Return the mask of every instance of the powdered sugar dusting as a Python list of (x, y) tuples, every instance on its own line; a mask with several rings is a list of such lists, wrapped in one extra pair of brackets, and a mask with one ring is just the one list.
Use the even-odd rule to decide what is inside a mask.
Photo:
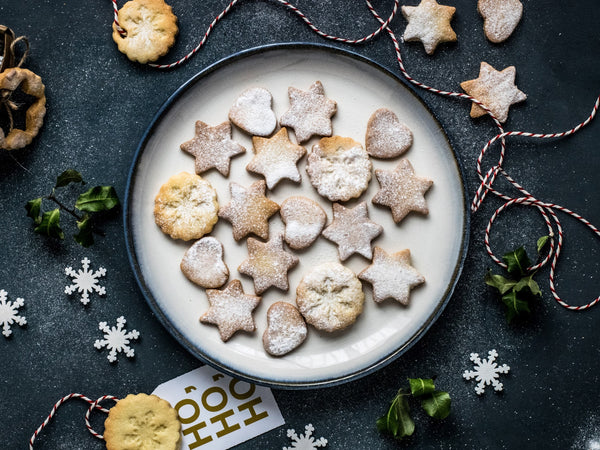
[(274, 356), (281, 356), (288, 353), (300, 345), (306, 339), (307, 333), (307, 326), (298, 309), (291, 304), (283, 302), (275, 302), (269, 309), (267, 313), (268, 326), (263, 335), (263, 346), (268, 353)]
[(289, 246), (294, 249), (303, 249), (309, 247), (319, 236), (326, 222), (327, 218), (326, 213), (318, 203), (308, 198), (300, 196), (293, 196), (285, 200), (281, 205), (280, 214), (285, 226), (285, 232), (284, 239)]
[(522, 18), (523, 6), (519, 0), (478, 0), (478, 10), (484, 19), (484, 31), (487, 38), (492, 42), (499, 43), (507, 39), (512, 33)]
[(368, 154), (375, 157), (382, 158), (393, 158), (401, 155), (409, 149), (413, 141), (413, 137), (412, 133), (408, 127), (400, 122), (398, 118), (394, 112), (386, 108), (380, 108), (373, 113), (368, 122), (365, 140), (365, 148)]
[(214, 288), (221, 287), (227, 280), (229, 276), (229, 271), (223, 259), (223, 246), (215, 237), (204, 237), (196, 242), (186, 251), (180, 265), (182, 271), (189, 280), (205, 288)]
[(255, 87), (246, 90), (236, 99), (229, 112), (229, 119), (236, 125), (252, 135), (263, 136), (268, 136), (273, 132), (277, 124), (276, 116), (271, 108), (272, 100), (272, 95), (267, 89), (259, 87)]

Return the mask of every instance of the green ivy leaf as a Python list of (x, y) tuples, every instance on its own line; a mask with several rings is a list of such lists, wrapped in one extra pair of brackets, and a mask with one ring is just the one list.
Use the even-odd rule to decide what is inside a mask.
[(507, 270), (509, 274), (516, 276), (525, 276), (527, 273), (527, 269), (531, 264), (531, 263), (523, 247), (522, 246), (511, 252), (507, 253), (502, 257), (504, 261), (507, 265)]
[(416, 378), (415, 379), (409, 378), (410, 389), (413, 396), (420, 396), (433, 393), (435, 389), (434, 383), (432, 379), (428, 379)]
[(396, 439), (400, 439), (406, 436), (410, 436), (414, 433), (415, 425), (409, 413), (410, 409), (407, 398), (409, 394), (402, 389), (400, 389), (391, 404), (387, 412), (387, 414), (379, 418), (376, 423), (378, 430), (391, 433)]
[(89, 247), (94, 243), (92, 225), (90, 218), (90, 216), (86, 214), (81, 221), (76, 221), (77, 227), (79, 231), (74, 237), (75, 241), (84, 247)]
[(81, 173), (73, 169), (67, 169), (57, 177), (57, 182), (56, 180), (55, 188), (64, 187), (72, 183), (77, 183), (86, 184), (82, 177)]
[(542, 293), (537, 282), (533, 280), (535, 272), (530, 275), (522, 278), (515, 284), (514, 288), (515, 292), (528, 291), (533, 295), (540, 296), (542, 295)]
[(427, 395), (421, 397), (421, 405), (425, 411), (430, 417), (438, 419), (444, 419), (450, 414), (451, 408), (451, 399), (449, 393), (442, 391), (435, 391)]
[(537, 250), (538, 254), (541, 254), (541, 252), (546, 245), (550, 239), (550, 236), (542, 236), (544, 237), (540, 237), (537, 242)]
[(507, 321), (510, 323), (517, 315), (521, 315), (526, 313), (530, 313), (528, 302), (518, 297), (517, 292), (513, 289), (508, 293), (502, 296), (503, 303), (507, 306), (506, 315)]
[(28, 201), (24, 208), (27, 210), (27, 216), (33, 219), (35, 225), (39, 225), (42, 220), (41, 215), (41, 211), (42, 197)]
[(75, 204), (75, 207), (80, 210), (86, 212), (96, 212), (109, 210), (119, 205), (119, 200), (113, 186), (96, 186), (85, 192), (80, 195)]
[(486, 284), (497, 289), (502, 295), (504, 294), (514, 287), (517, 283), (516, 281), (512, 280), (506, 278), (501, 275), (495, 275), (489, 269), (485, 276), (484, 280)]
[(60, 210), (57, 208), (42, 215), (39, 225), (33, 230), (40, 234), (61, 239), (64, 239), (64, 234), (60, 226)]

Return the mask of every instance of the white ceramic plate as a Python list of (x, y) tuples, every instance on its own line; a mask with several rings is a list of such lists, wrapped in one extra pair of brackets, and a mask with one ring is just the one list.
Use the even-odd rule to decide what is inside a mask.
[[(127, 187), (125, 229), (131, 263), (140, 286), (149, 304), (167, 329), (195, 356), (229, 374), (259, 383), (279, 387), (311, 387), (338, 383), (362, 376), (386, 364), (404, 351), (421, 336), (438, 317), (449, 298), (459, 275), (467, 245), (468, 216), (459, 164), (440, 125), (417, 96), (391, 73), (363, 57), (327, 46), (296, 44), (264, 47), (233, 55), (203, 71), (179, 89), (160, 110), (141, 143), (133, 163)], [(399, 224), (393, 222), (389, 209), (372, 205), (371, 200), (379, 187), (375, 177), (358, 201), (367, 201), (371, 219), (383, 226), (386, 231), (372, 243), (392, 253), (410, 247), (414, 266), (426, 277), (427, 283), (412, 291), (410, 307), (404, 307), (391, 299), (377, 305), (372, 299), (370, 284), (364, 284), (366, 299), (364, 311), (350, 328), (334, 334), (321, 333), (310, 326), (308, 338), (300, 348), (280, 358), (271, 357), (263, 350), (261, 337), (266, 325), (266, 311), (273, 302), (280, 300), (295, 303), (295, 289), (304, 274), (317, 263), (338, 260), (337, 246), (321, 236), (309, 250), (297, 252), (301, 262), (289, 273), (290, 291), (286, 293), (272, 287), (267, 291), (255, 313), (257, 331), (253, 334), (238, 332), (226, 344), (221, 341), (216, 327), (199, 323), (198, 317), (209, 307), (204, 290), (188, 281), (179, 269), (182, 256), (191, 243), (172, 240), (155, 225), (153, 217), (154, 198), (162, 184), (172, 175), (183, 171), (194, 172), (194, 158), (179, 149), (180, 144), (192, 138), (196, 119), (215, 125), (227, 120), (229, 108), (240, 93), (250, 87), (263, 86), (273, 94), (273, 109), (279, 118), (289, 106), (287, 90), (290, 85), (305, 90), (316, 80), (322, 81), (327, 96), (337, 102), (337, 112), (333, 119), (333, 134), (350, 137), (363, 143), (368, 119), (373, 111), (381, 107), (391, 108), (414, 133), (414, 145), (405, 155), (413, 165), (417, 174), (435, 180), (426, 197), (430, 212), (427, 217), (412, 213)], [(233, 138), (248, 150), (245, 154), (233, 158), (229, 177), (225, 178), (213, 169), (203, 175), (217, 189), (220, 205), (229, 202), (229, 182), (233, 180), (246, 186), (261, 178), (244, 170), (253, 155), (251, 137), (234, 127)], [(235, 270), (248, 255), (245, 241), (233, 241), (230, 223), (220, 220), (211, 234), (223, 243), (231, 278), (241, 279), (246, 292), (253, 293), (253, 281)], [(319, 196), (309, 182), (303, 158), (299, 165), (303, 180), (301, 185), (283, 181), (267, 196), (279, 203), (291, 195), (305, 195), (320, 202), (331, 220), (331, 203)], [(355, 255), (343, 263), (357, 273), (371, 263), (361, 256)], [(393, 168), (398, 161), (373, 160), (374, 168)], [(271, 234), (284, 228), (277, 214), (270, 221)], [(304, 146), (309, 150), (319, 138), (313, 138)]]

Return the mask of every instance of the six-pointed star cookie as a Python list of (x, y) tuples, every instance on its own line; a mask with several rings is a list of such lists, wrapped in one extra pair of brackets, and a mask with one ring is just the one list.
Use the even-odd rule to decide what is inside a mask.
[(390, 255), (379, 247), (374, 247), (373, 263), (358, 274), (359, 278), (372, 284), (373, 290), (373, 297), (376, 302), (380, 302), (387, 298), (392, 298), (404, 305), (408, 305), (409, 301), (410, 290), (415, 287), (423, 283), (425, 279), (411, 264), (411, 257), (409, 248)]
[(444, 42), (453, 42), (457, 40), (456, 34), (450, 24), (456, 8), (439, 4), (434, 0), (422, 0), (418, 6), (402, 6), (401, 10), (408, 23), (403, 35), (404, 41), (421, 41), (427, 54), (433, 54), (438, 44)]
[(265, 243), (253, 238), (248, 238), (247, 243), (249, 257), (238, 267), (238, 271), (253, 278), (255, 290), (256, 294), (261, 294), (270, 287), (274, 286), (286, 292), (289, 288), (287, 273), (293, 267), (298, 264), (299, 258), (283, 250), (283, 239), (282, 234), (278, 234)]
[(380, 189), (372, 199), (373, 203), (389, 207), (392, 212), (393, 220), (397, 223), (401, 221), (410, 211), (415, 211), (424, 214), (428, 214), (428, 207), (424, 195), (433, 184), (432, 180), (415, 175), (413, 167), (407, 159), (402, 159), (394, 170), (387, 170), (379, 169), (375, 170), (376, 177), (380, 185)]
[(296, 165), (299, 160), (304, 156), (306, 150), (303, 146), (292, 143), (289, 139), (287, 129), (283, 126), (272, 138), (266, 138), (255, 136), (252, 139), (255, 155), (246, 168), (248, 171), (261, 174), (265, 177), (268, 189), (272, 189), (281, 179), (286, 178), (296, 182), (301, 182), (301, 177)]
[(335, 114), (337, 107), (336, 102), (326, 97), (323, 86), (320, 81), (317, 81), (310, 86), (308, 91), (304, 91), (293, 87), (288, 87), (288, 94), (290, 102), (290, 109), (284, 113), (280, 120), (281, 126), (290, 127), (294, 129), (296, 140), (300, 143), (307, 141), (312, 135), (327, 136), (331, 136), (332, 132), (331, 117)]
[(322, 233), (324, 237), (334, 242), (338, 245), (338, 249), (340, 260), (344, 261), (354, 253), (358, 253), (370, 260), (372, 256), (371, 241), (383, 232), (383, 227), (369, 219), (366, 202), (362, 202), (352, 209), (343, 206), (337, 203), (333, 203), (333, 219), (331, 224), (324, 229)]
[(235, 240), (239, 240), (249, 234), (253, 233), (265, 240), (269, 238), (269, 226), (268, 222), (269, 218), (279, 210), (279, 205), (265, 196), (266, 185), (264, 180), (259, 180), (246, 188), (234, 182), (230, 182), (231, 201), (226, 205), (220, 208), (218, 215), (231, 223), (233, 230), (233, 236)]
[[(494, 117), (503, 123), (507, 120), (509, 109), (511, 105), (525, 100), (527, 96), (515, 86), (515, 82), (516, 70), (514, 66), (510, 66), (501, 71), (497, 71), (490, 65), (485, 62), (481, 62), (479, 77), (476, 79), (466, 81), (460, 84), (462, 89), (468, 94), (478, 100), (490, 110)], [(479, 117), (488, 113), (477, 104), (473, 103), (470, 112), (471, 118)]]
[(197, 174), (201, 174), (211, 168), (215, 168), (223, 175), (228, 177), (231, 157), (246, 152), (245, 148), (240, 145), (231, 139), (231, 125), (229, 121), (224, 122), (219, 125), (213, 127), (201, 121), (196, 121), (195, 126), (195, 134), (194, 138), (180, 145), (181, 150), (191, 154), (195, 157), (195, 170)]
[(206, 292), (210, 308), (198, 319), (203, 323), (207, 323), (217, 325), (221, 339), (226, 342), (236, 331), (241, 330), (251, 332), (255, 330), (255, 324), (252, 313), (262, 299), (258, 296), (245, 294), (241, 282), (237, 279), (231, 281), (223, 290), (207, 289)]

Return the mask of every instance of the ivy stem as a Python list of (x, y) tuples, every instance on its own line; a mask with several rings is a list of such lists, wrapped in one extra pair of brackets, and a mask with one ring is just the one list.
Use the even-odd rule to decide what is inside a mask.
[[(54, 189), (46, 198), (56, 203), (59, 207), (61, 209), (67, 212), (73, 216), (78, 221), (82, 221), (84, 218), (77, 214), (73, 208), (69, 208), (60, 201), (54, 194)], [(92, 227), (91, 232), (103, 237), (105, 236), (105, 232)]]

